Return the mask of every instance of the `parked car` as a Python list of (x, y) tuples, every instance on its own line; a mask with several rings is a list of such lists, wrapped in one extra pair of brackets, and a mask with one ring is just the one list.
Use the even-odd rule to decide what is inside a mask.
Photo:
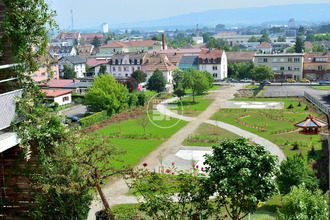
[(309, 82), (311, 81), (305, 78), (303, 78), (302, 77), (301, 82), (307, 83), (311, 83)]
[(246, 83), (250, 83), (253, 81), (251, 79), (245, 78), (243, 79), (242, 79), (238, 82)]
[(260, 83), (265, 83), (265, 85), (271, 85), (271, 82), (267, 80), (265, 80)]
[(238, 81), (234, 79), (229, 78), (228, 80), (227, 78), (227, 82), (237, 83)]
[(289, 78), (288, 77), (287, 82), (291, 83), (295, 83), (297, 81), (293, 80), (295, 79)]
[(66, 123), (75, 122), (79, 122), (80, 120), (78, 117), (74, 116), (67, 116), (65, 122)]
[(323, 80), (319, 82), (319, 85), (330, 85), (330, 81), (326, 80)]

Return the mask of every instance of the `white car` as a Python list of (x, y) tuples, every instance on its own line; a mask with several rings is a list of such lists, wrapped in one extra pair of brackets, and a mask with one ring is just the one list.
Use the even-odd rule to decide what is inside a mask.
[(246, 83), (250, 83), (253, 81), (251, 79), (245, 78), (243, 79), (242, 79), (238, 82)]

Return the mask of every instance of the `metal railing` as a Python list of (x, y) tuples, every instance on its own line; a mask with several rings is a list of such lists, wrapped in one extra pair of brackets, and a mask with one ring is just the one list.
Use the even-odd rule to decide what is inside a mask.
[[(10, 127), (11, 123), (15, 118), (16, 112), (16, 106), (15, 97), (21, 97), (23, 90), (24, 89), (18, 89), (8, 92), (7, 92), (0, 94), (0, 130), (2, 130), (8, 127)], [(11, 68), (18, 65), (19, 64), (8, 64), (6, 65), (0, 65), (0, 70), (3, 69)], [(12, 77), (14, 78), (5, 79), (0, 81), (0, 83), (4, 83), (10, 81), (16, 80), (18, 78), (16, 77)]]
[(307, 99), (316, 106), (329, 117), (330, 116), (330, 112), (329, 108), (319, 101), (314, 97), (308, 93), (306, 92), (304, 92), (304, 97)]

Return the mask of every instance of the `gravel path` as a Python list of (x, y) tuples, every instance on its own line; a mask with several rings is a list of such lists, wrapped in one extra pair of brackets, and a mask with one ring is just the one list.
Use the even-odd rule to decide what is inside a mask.
[[(147, 163), (150, 170), (151, 169), (156, 169), (160, 164), (160, 160), (162, 160), (162, 164), (166, 167), (170, 166), (170, 163), (173, 162), (174, 155), (180, 150), (184, 149), (191, 150), (198, 149), (200, 147), (182, 146), (182, 142), (191, 134), (193, 134), (198, 127), (203, 123), (213, 124), (244, 137), (249, 138), (256, 143), (264, 146), (273, 154), (278, 155), (280, 160), (285, 159), (285, 156), (278, 146), (263, 138), (234, 126), (221, 122), (214, 121), (209, 119), (213, 114), (217, 112), (224, 103), (230, 99), (234, 98), (234, 94), (243, 86), (239, 84), (231, 87), (222, 87), (210, 93), (206, 98), (214, 99), (214, 100), (205, 111), (195, 118), (189, 117), (184, 117), (168, 110), (166, 106), (169, 101), (157, 105), (157, 110), (162, 113), (175, 118), (181, 118), (181, 119), (189, 122), (186, 126), (182, 128), (172, 136), (165, 142), (163, 143), (141, 161), (135, 166), (141, 168), (143, 163)], [(136, 197), (124, 195), (128, 192), (128, 188), (123, 179), (107, 183), (102, 189), (108, 199), (110, 206), (118, 204), (135, 203), (137, 202)], [(103, 208), (100, 199), (93, 201), (89, 214), (88, 219), (93, 220), (95, 219), (95, 212)], [(204, 148), (205, 150), (210, 151), (210, 149)], [(171, 101), (175, 101), (174, 97)]]

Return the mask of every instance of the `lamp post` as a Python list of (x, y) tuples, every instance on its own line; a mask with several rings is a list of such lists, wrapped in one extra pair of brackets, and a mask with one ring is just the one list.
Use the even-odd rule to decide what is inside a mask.
[[(310, 114), (309, 115), (306, 119), (305, 119), (301, 121), (294, 124), (295, 127), (303, 128), (303, 130), (298, 132), (301, 134), (308, 135), (317, 135), (322, 133), (319, 129), (328, 125), (328, 123), (322, 121), (317, 119)], [(328, 135), (328, 143), (329, 159), (329, 163), (328, 167), (329, 171), (329, 180), (328, 178), (329, 184), (329, 210), (328, 218), (330, 218), (330, 133)], [(329, 132), (330, 132), (330, 128), (329, 127)]]

